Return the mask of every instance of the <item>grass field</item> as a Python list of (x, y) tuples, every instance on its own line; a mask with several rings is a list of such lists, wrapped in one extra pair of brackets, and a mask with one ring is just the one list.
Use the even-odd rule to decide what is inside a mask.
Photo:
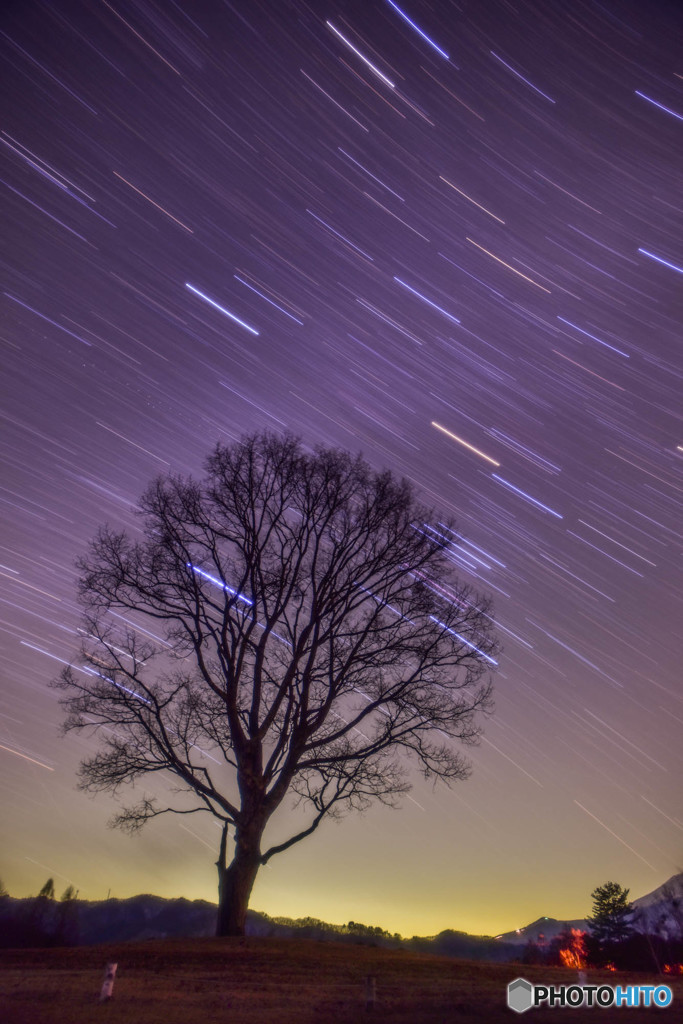
[[(374, 1020), (402, 1024), (454, 1024), (522, 1020), (537, 1024), (595, 1020), (601, 1024), (627, 1024), (658, 1019), (683, 1021), (683, 979), (665, 982), (674, 988), (674, 1001), (669, 1009), (540, 1009), (521, 1016), (510, 1011), (505, 1003), (507, 983), (520, 975), (535, 983), (576, 984), (576, 971), (479, 963), (361, 946), (297, 940), (245, 939), (161, 941), (68, 949), (3, 951), (0, 955), (0, 1023), (5, 1024), (244, 1024), (350, 1024)], [(589, 972), (588, 984), (657, 984), (665, 980), (645, 976)], [(103, 1004), (97, 1002), (107, 961), (119, 962), (113, 1001)], [(365, 1008), (365, 979), (370, 974), (376, 977), (377, 1003), (371, 1012)]]

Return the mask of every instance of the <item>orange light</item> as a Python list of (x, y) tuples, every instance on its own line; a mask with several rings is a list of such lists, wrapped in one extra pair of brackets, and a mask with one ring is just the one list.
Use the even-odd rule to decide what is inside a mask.
[(559, 956), (563, 966), (574, 969), (581, 969), (585, 968), (587, 959), (587, 951), (585, 945), (585, 937), (586, 933), (578, 929), (571, 928), (571, 941), (570, 946), (559, 951)]

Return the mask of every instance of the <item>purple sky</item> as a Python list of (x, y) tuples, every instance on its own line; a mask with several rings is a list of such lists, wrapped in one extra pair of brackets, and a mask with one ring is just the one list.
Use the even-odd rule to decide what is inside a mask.
[(0, 36), (5, 108), (0, 136), (2, 223), (2, 480), (0, 765), (5, 836), (0, 875), (16, 896), (36, 891), (49, 874), (90, 898), (146, 892), (214, 898), (217, 827), (211, 819), (161, 819), (136, 840), (106, 829), (113, 802), (76, 792), (75, 766), (97, 741), (58, 735), (62, 714), (48, 683), (77, 647), (74, 560), (101, 522), (129, 525), (136, 498), (158, 472), (198, 472), (210, 446), (255, 429), (293, 430), (307, 442), (343, 446), (414, 480), (427, 501), (458, 517), (460, 573), (493, 597), (503, 650), (496, 685), (497, 709), (473, 758), (474, 777), (451, 791), (417, 782), (402, 811), (376, 810), (321, 831), (262, 870), (251, 905), (273, 914), (361, 920), (407, 934), (453, 928), (496, 933), (543, 915), (576, 917), (590, 910), (590, 890), (611, 877), (641, 896), (683, 867), (681, 785), (681, 390), (680, 335), (683, 262), (680, 173), (683, 132), (683, 19), (675, 2), (427, 2), (252, 0), (26, 2), (4, 7)]

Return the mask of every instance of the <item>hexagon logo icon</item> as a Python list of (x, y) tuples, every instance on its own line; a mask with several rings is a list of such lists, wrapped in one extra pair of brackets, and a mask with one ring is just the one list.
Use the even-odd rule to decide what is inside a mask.
[(508, 985), (507, 996), (507, 1003), (509, 1008), (518, 1013), (523, 1013), (532, 1007), (533, 1003), (533, 987), (529, 982), (522, 978), (517, 978)]

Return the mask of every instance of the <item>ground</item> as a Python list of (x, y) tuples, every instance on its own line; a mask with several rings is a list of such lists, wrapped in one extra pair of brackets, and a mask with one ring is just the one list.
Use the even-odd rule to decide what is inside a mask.
[[(576, 971), (480, 963), (362, 946), (313, 941), (250, 939), (175, 940), (67, 949), (1, 951), (0, 956), (0, 1021), (7, 1024), (185, 1024), (355, 1024), (372, 1020), (402, 1024), (466, 1024), (503, 1021), (530, 1021), (534, 1024), (563, 1024), (594, 1019), (601, 1024), (633, 1024), (653, 1020), (682, 1020), (683, 980), (589, 972), (588, 984), (671, 984), (675, 997), (671, 1009), (533, 1010), (529, 1017), (513, 1013), (506, 1005), (507, 983), (520, 975), (537, 984), (575, 984)], [(107, 961), (118, 962), (113, 1001), (103, 1004), (97, 1002)], [(377, 1002), (374, 1010), (366, 1010), (366, 977), (376, 977)]]

